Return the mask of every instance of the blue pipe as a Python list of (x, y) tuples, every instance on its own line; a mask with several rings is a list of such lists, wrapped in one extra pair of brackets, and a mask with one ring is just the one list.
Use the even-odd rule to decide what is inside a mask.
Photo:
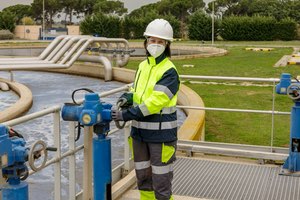
[(292, 109), (291, 114), (291, 123), (290, 142), (289, 157), (288, 157), (283, 166), (283, 169), (286, 169), (290, 171), (291, 172), (299, 172), (300, 170), (300, 102), (295, 102), (295, 104)]
[(111, 140), (110, 138), (106, 138), (104, 134), (96, 134), (99, 136), (93, 138), (93, 166), (94, 178), (93, 176), (94, 182), (94, 200), (110, 200), (112, 199), (111, 192), (112, 172), (111, 157)]
[(2, 170), (2, 174), (8, 176), (8, 182), (1, 186), (2, 200), (29, 200), (28, 189), (28, 183), (21, 181), (18, 173), (26, 167), (24, 164), (27, 156), (27, 150), (25, 146), (25, 142), (24, 139), (17, 139), (9, 138), (8, 130), (5, 126), (0, 124), (0, 159), (6, 160), (6, 162), (0, 162), (0, 170)]
[(28, 183), (26, 182), (15, 179), (16, 181), (17, 182), (13, 183), (15, 181), (10, 180), (8, 184), (3, 185), (2, 190), (2, 199), (5, 200), (29, 200), (28, 187)]

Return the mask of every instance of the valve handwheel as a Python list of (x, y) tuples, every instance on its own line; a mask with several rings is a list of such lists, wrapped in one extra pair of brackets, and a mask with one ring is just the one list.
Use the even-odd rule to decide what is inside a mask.
[[(40, 170), (45, 166), (47, 159), (48, 156), (47, 147), (46, 143), (40, 140), (38, 141), (36, 141), (32, 146), (29, 152), (29, 153), (28, 159), (29, 165), (34, 172), (35, 170), (35, 172)], [(36, 159), (42, 156), (43, 154), (44, 156), (42, 163), (38, 166), (35, 166), (35, 159)], [(37, 148), (39, 149), (36, 149)]]

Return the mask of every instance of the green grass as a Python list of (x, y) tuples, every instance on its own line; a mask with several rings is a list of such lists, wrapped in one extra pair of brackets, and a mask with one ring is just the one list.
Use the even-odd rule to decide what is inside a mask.
[[(252, 46), (250, 45), (257, 46), (265, 45), (276, 46), (300, 46), (300, 40), (288, 41), (224, 41), (220, 40), (218, 41), (214, 41), (214, 45), (219, 46), (225, 45), (232, 46)], [(201, 41), (196, 41), (185, 40), (181, 41), (175, 41), (176, 44), (181, 44), (204, 45), (210, 45), (213, 43), (210, 41), (204, 41), (204, 43)]]
[[(284, 55), (288, 55), (292, 53), (292, 48), (275, 48), (274, 51), (266, 52), (262, 52), (246, 51), (244, 47), (226, 47), (229, 53), (225, 56), (204, 58), (199, 58), (183, 60), (173, 60), (173, 62), (176, 66), (180, 74), (185, 74), (216, 76), (228, 76), (251, 77), (279, 77), (282, 72), (288, 72), (297, 75), (298, 68), (293, 66), (289, 67), (274, 68), (273, 65)], [(129, 62), (127, 67), (131, 69), (136, 69), (140, 61), (134, 60)], [(186, 64), (190, 64), (195, 66), (192, 68), (185, 68), (182, 66)]]
[[(270, 145), (271, 137), (272, 118), (271, 115), (265, 114), (243, 113), (212, 111), (206, 111), (206, 140), (210, 141), (230, 143), (236, 143), (262, 145)], [(232, 108), (239, 109), (262, 110), (272, 110), (272, 87), (243, 86), (239, 85), (230, 86), (222, 85), (215, 85), (193, 84), (185, 84), (190, 87), (200, 95), (204, 102), (206, 107)], [(274, 144), (276, 146), (287, 146), (289, 139), (289, 116), (279, 116), (275, 115)], [(289, 100), (287, 96), (276, 95), (276, 99), (275, 110), (290, 112), (290, 108), (293, 104), (291, 100)]]
[[(299, 70), (300, 66), (272, 67), (283, 55), (289, 55), (293, 52), (293, 48), (277, 47), (273, 51), (267, 52), (257, 52), (244, 50), (246, 46), (253, 44), (266, 45), (275, 45), (292, 46), (300, 43), (282, 42), (252, 42), (248, 43), (242, 42), (235, 42), (234, 45), (221, 46), (229, 51), (228, 55), (219, 57), (201, 58), (181, 60), (173, 60), (180, 74), (193, 75), (218, 76), (247, 77), (278, 78), (282, 72), (286, 72), (290, 73), (294, 76), (300, 75)], [(263, 114), (223, 112), (217, 111), (206, 111), (206, 116), (205, 137), (207, 141), (260, 145), (270, 145), (271, 139), (271, 127), (272, 119), (271, 115)], [(215, 85), (209, 84), (193, 84), (187, 81), (186, 85), (190, 87), (200, 95), (207, 107), (234, 108), (260, 110), (272, 110), (272, 96), (273, 86), (262, 87), (254, 86), (243, 86), (239, 84), (232, 86), (219, 84)], [(274, 145), (284, 147), (288, 146), (289, 142), (289, 137), (290, 117), (286, 115), (276, 115), (274, 119), (275, 123), (274, 136)], [(275, 110), (289, 112), (293, 103), (286, 95), (276, 95)], [(129, 62), (127, 68), (136, 69), (140, 61), (134, 60)], [(185, 64), (190, 64), (195, 66), (192, 68), (187, 68), (181, 67)], [(192, 43), (193, 42), (185, 42), (185, 44)], [(239, 82), (230, 82), (234, 84)]]
[[(228, 41), (216, 40), (218, 41), (214, 41), (214, 45), (217, 46), (259, 46), (264, 45), (277, 46), (286, 46), (291, 47), (296, 46), (300, 46), (300, 40), (286, 41)], [(212, 42), (210, 41), (203, 41), (183, 40), (180, 41), (174, 40), (173, 44), (178, 45), (187, 45), (185, 44), (192, 45), (211, 46)], [(137, 39), (135, 40), (128, 40), (131, 42), (139, 42), (141, 43), (145, 40), (141, 39)]]
[[(274, 69), (273, 65), (285, 54), (291, 54), (292, 50), (291, 48), (283, 48), (281, 49), (277, 48), (273, 51), (269, 52), (261, 52), (247, 51), (240, 47), (227, 47), (228, 52), (229, 52), (227, 56), (205, 58), (201, 58), (190, 60), (181, 60), (173, 61), (179, 70), (180, 74), (194, 74), (216, 76), (225, 76), (260, 77), (277, 77), (281, 72), (280, 68)], [(181, 67), (185, 64), (190, 64), (194, 65), (194, 68), (185, 68)]]

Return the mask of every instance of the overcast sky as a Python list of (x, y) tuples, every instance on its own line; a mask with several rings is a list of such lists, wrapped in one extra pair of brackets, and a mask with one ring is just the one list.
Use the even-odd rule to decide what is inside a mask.
[[(130, 13), (131, 11), (140, 7), (143, 5), (153, 3), (158, 1), (160, 0), (120, 0), (125, 3), (124, 4), (125, 7), (129, 9), (128, 10)], [(0, 0), (0, 10), (1, 10), (6, 7), (13, 5), (20, 4), (26, 4), (28, 5), (32, 3), (34, 1), (32, 0)], [(48, 0), (44, 0), (46, 1)]]
[[(120, 0), (125, 3), (124, 4), (125, 7), (128, 8), (128, 12), (132, 12), (131, 11), (140, 7), (143, 5), (149, 4), (152, 3), (160, 1), (158, 0)], [(0, 10), (1, 10), (6, 7), (13, 5), (20, 4), (28, 4), (28, 5), (32, 3), (34, 1), (32, 0), (0, 0)], [(207, 2), (212, 0), (204, 0), (204, 2)], [(48, 0), (44, 0), (46, 1)]]

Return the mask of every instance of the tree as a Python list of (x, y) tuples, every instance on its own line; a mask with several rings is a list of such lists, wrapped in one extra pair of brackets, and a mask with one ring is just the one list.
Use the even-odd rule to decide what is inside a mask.
[(280, 19), (286, 18), (288, 15), (288, 10), (286, 9), (286, 5), (281, 2), (277, 0), (254, 0), (249, 4), (249, 8), (248, 15), (251, 16), (255, 15), (268, 16), (272, 16), (279, 20)]
[[(53, 17), (59, 12), (63, 9), (62, 6), (61, 0), (46, 0), (44, 1), (45, 9), (45, 19), (50, 28), (51, 26), (52, 28)], [(36, 20), (42, 20), (43, 16), (43, 0), (34, 0), (32, 4), (31, 3), (32, 8), (33, 16)]]
[[(211, 40), (212, 38), (212, 22), (211, 17), (206, 14), (202, 11), (198, 11), (189, 17), (188, 29), (189, 31), (189, 38), (193, 40)], [(218, 24), (217, 22), (215, 25), (215, 29), (217, 30)], [(217, 33), (217, 31), (214, 32), (215, 36), (213, 37), (216, 37)]]
[(61, 0), (62, 7), (65, 14), (65, 18), (64, 20), (68, 25), (67, 21), (68, 15), (69, 17), (69, 24), (72, 24), (72, 20), (73, 14), (79, 14), (80, 12), (79, 5), (78, 7), (79, 1), (80, 0), (63, 0), (62, 2)]
[(86, 17), (80, 24), (80, 29), (83, 34), (92, 35), (96, 35), (96, 34), (102, 37), (110, 37), (115, 38), (120, 37), (121, 31), (121, 22), (119, 18), (115, 16), (109, 16), (99, 13), (97, 13)]
[(186, 30), (184, 29), (186, 29), (185, 25), (187, 21), (187, 16), (204, 7), (205, 6), (205, 2), (204, 4), (203, 0), (162, 0), (158, 5), (158, 10), (160, 14), (164, 15), (171, 14), (173, 15), (181, 21), (180, 31), (181, 33), (182, 38)]
[(95, 4), (96, 0), (79, 0), (79, 1), (76, 6), (76, 9), (77, 13), (84, 13), (85, 16), (90, 15), (94, 14), (93, 13), (93, 8)]
[(289, 1), (287, 5), (287, 6), (289, 10), (289, 17), (293, 19), (300, 24), (300, 14), (299, 9), (300, 11), (300, 0), (297, 0), (293, 1)]
[[(271, 16), (278, 20), (284, 19), (288, 17), (296, 20), (296, 21), (300, 22), (300, 0), (216, 0), (215, 3), (216, 13), (221, 13), (221, 15), (228, 16), (234, 15), (239, 16), (258, 16), (256, 15), (265, 16)], [(211, 4), (210, 2), (208, 12), (212, 11), (211, 10)]]
[(135, 17), (139, 18), (148, 16), (149, 15), (157, 15), (158, 17), (159, 13), (157, 7), (159, 6), (157, 5), (161, 2), (156, 3), (148, 4), (132, 11), (129, 15), (129, 17)]
[(183, 22), (186, 22), (187, 16), (204, 7), (205, 5), (205, 3), (201, 0), (162, 0), (158, 5), (158, 9), (160, 13), (164, 15), (171, 14), (178, 18), (179, 19)]
[(30, 5), (26, 5), (18, 4), (16, 5), (7, 7), (3, 9), (3, 13), (4, 12), (8, 11), (14, 14), (16, 18), (16, 22), (17, 24), (21, 22), (19, 21), (24, 17), (31, 17), (32, 15), (32, 10)]
[(127, 8), (124, 8), (124, 3), (119, 1), (112, 1), (102, 0), (98, 0), (96, 4), (94, 5), (93, 9), (94, 13), (99, 12), (99, 13), (108, 14), (113, 14), (121, 16), (122, 15), (126, 13), (127, 13)]
[[(232, 15), (230, 14), (234, 11), (231, 10), (234, 10), (236, 5), (238, 5), (238, 3), (242, 0), (218, 0), (214, 2), (215, 6), (215, 12), (217, 13), (221, 13), (222, 17), (224, 15)], [(210, 3), (209, 5), (209, 9), (211, 12), (211, 7), (212, 3)]]
[(140, 8), (133, 11), (129, 14), (129, 16), (134, 17), (145, 17), (151, 15), (157, 15), (163, 18), (165, 16), (172, 15), (180, 21), (180, 28), (181, 38), (186, 32), (186, 27), (185, 25), (187, 21), (187, 17), (198, 10), (203, 8), (206, 4), (201, 0), (161, 0), (159, 2), (143, 6)]
[(26, 25), (34, 25), (35, 23), (35, 21), (30, 17), (23, 17), (20, 21), (21, 24)]
[(7, 11), (2, 11), (4, 12), (0, 12), (0, 30), (8, 30), (12, 32), (13, 32), (15, 28), (16, 17), (13, 12)]

